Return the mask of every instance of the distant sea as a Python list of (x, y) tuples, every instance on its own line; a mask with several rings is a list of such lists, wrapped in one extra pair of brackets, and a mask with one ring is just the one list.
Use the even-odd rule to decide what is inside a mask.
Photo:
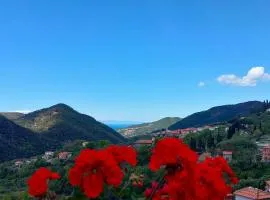
[(108, 124), (106, 125), (114, 129), (115, 130), (128, 127), (132, 125), (135, 125), (133, 124)]

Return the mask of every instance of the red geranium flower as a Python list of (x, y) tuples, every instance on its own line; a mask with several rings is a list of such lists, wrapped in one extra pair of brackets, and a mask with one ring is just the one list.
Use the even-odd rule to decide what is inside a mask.
[[(192, 172), (184, 170), (175, 174), (175, 176), (168, 181), (169, 193), (171, 198), (176, 199), (180, 197), (185, 200), (193, 199), (200, 200), (223, 200), (226, 195), (231, 192), (231, 184), (234, 184), (235, 179), (237, 179), (235, 175), (227, 163), (226, 160), (221, 157), (215, 158), (208, 158), (203, 162), (197, 164), (195, 170)], [(232, 180), (231, 183), (226, 183), (224, 175), (226, 174)]]
[(46, 168), (42, 167), (40, 168), (34, 172), (34, 174), (29, 178), (27, 183), (28, 185), (28, 193), (32, 196), (38, 197), (41, 196), (45, 195), (48, 189), (48, 180), (52, 180), (59, 179), (60, 177), (58, 173), (55, 173)]
[(137, 162), (137, 155), (136, 151), (133, 147), (129, 146), (123, 146), (111, 145), (105, 149), (111, 153), (114, 157), (118, 164), (125, 162), (131, 165), (132, 166), (136, 166)]
[(69, 174), (69, 179), (70, 183), (74, 186), (79, 186), (84, 192), (87, 197), (91, 198), (95, 198), (99, 196), (102, 192), (104, 183), (115, 186), (116, 187), (120, 185), (122, 181), (124, 175), (111, 153), (105, 150), (94, 150), (86, 149), (81, 151), (80, 155), (75, 159), (75, 163), (74, 167), (70, 169)]
[(175, 138), (166, 138), (157, 142), (157, 143), (153, 151), (150, 161), (149, 166), (152, 171), (156, 171), (160, 169), (161, 166), (165, 166), (175, 168), (181, 167), (180, 168), (187, 166), (192, 163), (194, 164), (196, 163), (198, 158), (197, 154), (193, 151), (185, 144), (180, 140)]

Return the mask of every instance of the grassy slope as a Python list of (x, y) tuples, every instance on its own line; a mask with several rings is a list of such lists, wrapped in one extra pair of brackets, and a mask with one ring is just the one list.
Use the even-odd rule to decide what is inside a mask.
[(64, 104), (57, 104), (57, 105), (44, 109), (25, 115), (17, 120), (16, 119), (16, 123), (37, 133), (40, 133), (44, 136), (51, 139), (63, 142), (79, 139), (92, 140), (108, 140), (114, 143), (118, 143), (125, 142), (125, 139), (118, 133), (111, 128), (97, 121), (93, 118), (87, 115), (82, 114), (74, 110), (68, 106)]
[(132, 128), (136, 129), (135, 131), (135, 135), (138, 135), (150, 133), (154, 131), (168, 128), (171, 125), (181, 120), (181, 118), (177, 117), (165, 117), (167, 118), (163, 118), (157, 121), (135, 125), (133, 125), (123, 129), (119, 129), (118, 132), (122, 134), (124, 134), (126, 130)]

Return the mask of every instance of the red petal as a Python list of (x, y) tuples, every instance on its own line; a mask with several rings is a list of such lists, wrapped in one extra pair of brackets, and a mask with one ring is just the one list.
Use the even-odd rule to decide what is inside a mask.
[(103, 182), (102, 175), (98, 173), (94, 174), (89, 174), (89, 175), (84, 177), (83, 180), (83, 187), (85, 195), (90, 198), (96, 198), (102, 193), (103, 189)]
[(59, 177), (61, 176), (57, 173), (52, 173), (51, 176), (52, 181), (53, 180), (61, 178)]

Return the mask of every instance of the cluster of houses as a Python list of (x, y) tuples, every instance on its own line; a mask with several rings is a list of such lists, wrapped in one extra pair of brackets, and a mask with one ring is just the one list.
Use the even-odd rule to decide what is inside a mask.
[(173, 130), (174, 131), (170, 130), (166, 129), (167, 130), (163, 130), (149, 134), (152, 138), (153, 139), (139, 140), (135, 141), (133, 145), (133, 146), (137, 148), (138, 147), (145, 145), (150, 145), (154, 144), (156, 138), (159, 137), (171, 137), (184, 138), (187, 134), (200, 132), (204, 130), (210, 130), (212, 131), (218, 128), (218, 126), (203, 126), (205, 127), (193, 128), (189, 128)]
[[(210, 126), (209, 125), (205, 126), (196, 128), (189, 128), (173, 130), (173, 131), (166, 129), (168, 130), (163, 130), (159, 132), (156, 132), (149, 135), (166, 135), (166, 136), (170, 135), (174, 135), (183, 136), (190, 133), (194, 133), (202, 131), (207, 129), (212, 131), (219, 127), (217, 126)], [(130, 127), (132, 128), (127, 128), (120, 134), (122, 134), (126, 137), (131, 137), (136, 136), (136, 131), (142, 127)], [(151, 124), (147, 125), (150, 127), (151, 127)]]
[[(72, 155), (72, 153), (70, 152), (59, 152), (56, 157), (56, 159), (61, 160), (65, 160), (69, 159)], [(50, 162), (55, 158), (55, 152), (49, 151), (47, 151), (47, 153), (46, 151), (42, 157), (45, 161)]]
[(154, 137), (158, 137), (156, 136), (163, 137), (173, 137), (171, 136), (182, 138), (186, 136), (187, 134), (200, 132), (205, 130), (209, 130), (212, 131), (218, 128), (218, 126), (202, 126), (204, 127), (193, 128), (189, 128), (173, 130), (167, 130), (169, 129), (164, 130), (154, 133), (150, 134)]
[(35, 158), (33, 158), (26, 160), (19, 160), (15, 161), (14, 165), (16, 165), (14, 166), (20, 168), (22, 165), (27, 164), (28, 164), (36, 162), (37, 158), (33, 157)]
[[(42, 159), (49, 163), (53, 163), (51, 162), (56, 159), (61, 160), (68, 160), (72, 155), (72, 153), (70, 152), (59, 152), (56, 156), (56, 153), (52, 151), (47, 151), (42, 155)], [(36, 157), (29, 159), (19, 160), (15, 161), (14, 165), (19, 168), (25, 164), (29, 164), (33, 162), (37, 161), (37, 158)]]

